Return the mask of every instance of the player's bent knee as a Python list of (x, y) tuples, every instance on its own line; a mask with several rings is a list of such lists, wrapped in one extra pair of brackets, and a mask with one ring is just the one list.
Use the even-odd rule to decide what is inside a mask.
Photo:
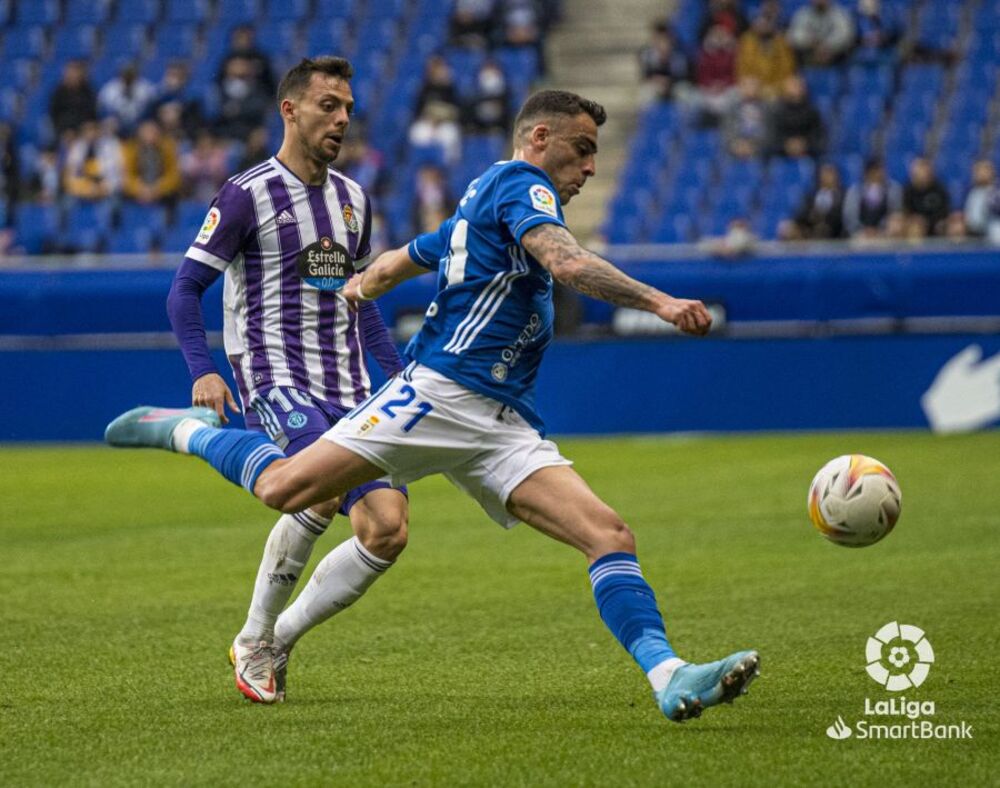
[(269, 508), (288, 514), (294, 514), (305, 508), (299, 501), (298, 491), (291, 486), (275, 466), (271, 466), (264, 471), (256, 481), (253, 492), (256, 497)]
[(364, 547), (377, 556), (386, 560), (395, 560), (406, 547), (408, 540), (408, 523), (405, 513), (392, 517), (381, 517), (368, 528), (359, 529), (358, 537)]
[(637, 551), (634, 534), (618, 514), (610, 510), (601, 520), (598, 529), (598, 537), (596, 541), (596, 554), (590, 557), (594, 558), (613, 552), (624, 552), (633, 554)]

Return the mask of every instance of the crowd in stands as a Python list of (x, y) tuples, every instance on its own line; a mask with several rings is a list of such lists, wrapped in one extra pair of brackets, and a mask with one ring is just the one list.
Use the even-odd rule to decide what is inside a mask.
[(788, 240), (849, 238), (861, 240), (987, 237), (1000, 244), (1000, 196), (993, 159), (1000, 158), (997, 87), (1000, 67), (1000, 3), (995, 0), (684, 0), (673, 18), (656, 21), (639, 56), (645, 105), (633, 156), (624, 173), (618, 195), (629, 194), (644, 157), (648, 167), (658, 159), (663, 170), (650, 189), (640, 189), (621, 226), (604, 225), (611, 242), (692, 240), (734, 232)]
[(0, 91), (0, 252), (182, 252), (195, 236), (212, 197), (227, 178), (274, 155), (283, 130), (275, 101), (277, 79), (303, 55), (341, 54), (352, 59), (358, 112), (336, 166), (363, 185), (375, 199), (375, 245), (404, 242), (414, 231), (434, 227), (451, 212), (470, 173), (501, 156), (514, 111), (544, 67), (544, 36), (559, 11), (557, 0), (457, 0), (452, 4), (421, 0), (43, 0), (31, 8), (0, 2), (0, 69), (21, 75)]

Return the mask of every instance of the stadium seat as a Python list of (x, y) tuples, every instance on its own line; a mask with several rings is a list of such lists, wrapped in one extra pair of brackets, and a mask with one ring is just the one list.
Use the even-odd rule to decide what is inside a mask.
[(111, 6), (111, 0), (67, 0), (65, 8), (64, 20), (67, 24), (74, 25), (86, 24), (95, 25), (103, 24), (109, 18)]
[(47, 29), (44, 25), (35, 23), (19, 24), (6, 29), (3, 39), (3, 46), (4, 60), (9, 61), (20, 59), (33, 59), (37, 60), (43, 57), (47, 48)]
[(14, 22), (18, 25), (52, 25), (59, 21), (59, 4), (54, 0), (31, 0), (27, 2), (14, 3)]
[(90, 60), (96, 50), (97, 36), (97, 28), (92, 24), (83, 24), (81, 25), (66, 26), (58, 29), (53, 41), (53, 59), (60, 63), (73, 59), (81, 59)]
[(58, 209), (53, 205), (38, 204), (24, 201), (18, 208), (16, 213), (14, 246), (23, 247), (28, 254), (35, 254), (51, 251), (58, 240), (59, 218)]
[(161, 14), (161, 5), (160, 0), (130, 0), (117, 4), (116, 22), (122, 24), (126, 23), (135, 24), (150, 25), (158, 20)]
[(164, 28), (177, 24), (189, 25), (202, 23), (207, 19), (209, 8), (208, 0), (165, 0), (164, 7), (164, 20), (167, 24)]
[(111, 254), (144, 254), (154, 249), (157, 243), (156, 235), (150, 228), (141, 226), (134, 226), (121, 228), (109, 234), (107, 246), (107, 252)]

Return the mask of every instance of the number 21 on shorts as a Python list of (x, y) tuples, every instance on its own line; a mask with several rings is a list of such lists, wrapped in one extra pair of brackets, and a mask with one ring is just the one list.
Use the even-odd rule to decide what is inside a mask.
[[(404, 384), (399, 389), (399, 396), (389, 400), (380, 406), (379, 411), (390, 419), (394, 419), (398, 416), (407, 414), (397, 414), (398, 409), (407, 408), (414, 403), (416, 392), (410, 384)], [(402, 426), (402, 432), (407, 433), (411, 431), (421, 419), (433, 410), (433, 406), (425, 401), (419, 401), (415, 403), (416, 411)]]

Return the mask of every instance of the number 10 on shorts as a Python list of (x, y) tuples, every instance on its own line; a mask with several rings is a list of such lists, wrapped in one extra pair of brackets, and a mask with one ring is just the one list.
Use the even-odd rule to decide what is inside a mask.
[[(389, 400), (380, 406), (379, 410), (390, 419), (395, 419), (398, 415), (396, 409), (406, 408), (415, 402), (416, 392), (411, 385), (405, 384), (398, 389), (401, 396)], [(421, 419), (433, 410), (433, 406), (425, 401), (419, 401), (415, 403), (416, 411), (402, 426), (402, 432), (407, 433), (411, 431)]]

